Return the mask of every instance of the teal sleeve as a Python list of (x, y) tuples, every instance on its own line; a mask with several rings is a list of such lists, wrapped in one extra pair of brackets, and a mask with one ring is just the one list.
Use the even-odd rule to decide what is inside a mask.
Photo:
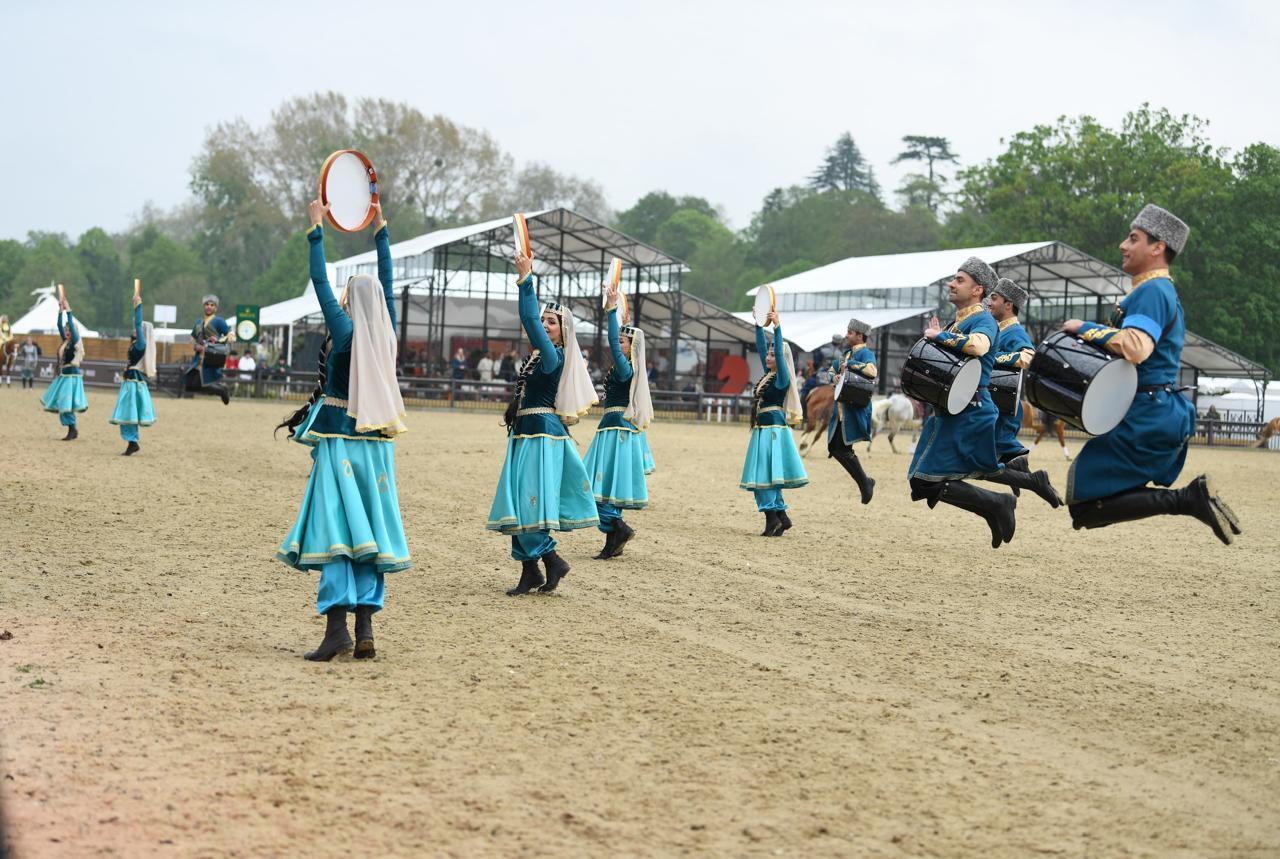
[(1081, 339), (1094, 345), (1103, 346), (1118, 333), (1118, 329), (1093, 322), (1086, 322), (1078, 329), (1077, 336)]
[(378, 276), (383, 289), (391, 324), (393, 329), (397, 327), (397, 316), (393, 288), (393, 262), (391, 257), (388, 226), (384, 224), (375, 234), (375, 244), (377, 251)]
[(761, 363), (762, 369), (766, 372), (768, 371), (766, 358), (768, 350), (768, 343), (763, 328), (757, 325), (755, 329), (756, 337), (756, 344), (758, 356)]
[(531, 273), (523, 280), (518, 282), (519, 296), (518, 304), (520, 320), (534, 348), (538, 349), (540, 354), (538, 369), (545, 373), (553, 372), (560, 367), (560, 356), (547, 335), (540, 319), (541, 313), (535, 293), (535, 276)]
[(947, 331), (943, 331), (938, 334), (934, 342), (939, 345), (957, 352), (961, 352), (970, 339), (968, 335)]
[(80, 336), (77, 327), (74, 322), (74, 318), (72, 312), (68, 311), (66, 315), (66, 324), (69, 337), (70, 335), (71, 343), (74, 344), (80, 342)]
[(66, 334), (64, 326), (64, 313), (60, 310), (58, 313), (56, 322), (58, 334), (61, 339), (66, 339)]
[(631, 378), (633, 370), (621, 347), (616, 307), (608, 313), (608, 338), (613, 357), (615, 372), (620, 380), (626, 380)]
[(323, 238), (323, 228), (318, 226), (307, 235), (310, 245), (309, 265), (310, 274), (314, 289), (332, 339), (334, 351), (345, 351), (349, 346), (353, 328), (351, 321), (334, 296), (327, 275)]
[(786, 362), (783, 356), (783, 349), (788, 348), (783, 338), (780, 325), (775, 325), (774, 340), (775, 364), (777, 368), (777, 374), (773, 385), (779, 389), (785, 389), (790, 386), (791, 382)]
[(140, 348), (145, 348), (145, 339), (143, 334), (142, 319), (142, 307), (139, 305), (134, 307), (133, 312), (134, 333), (136, 341)]

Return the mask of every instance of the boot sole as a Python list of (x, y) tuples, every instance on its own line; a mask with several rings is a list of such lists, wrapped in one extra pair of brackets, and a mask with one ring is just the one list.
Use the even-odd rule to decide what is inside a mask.
[(1212, 481), (1207, 475), (1203, 475), (1196, 480), (1201, 483), (1206, 494), (1207, 506), (1212, 521), (1207, 523), (1218, 539), (1225, 545), (1230, 545), (1234, 542), (1233, 531), (1227, 518), (1222, 512), (1218, 504), (1214, 503), (1215, 494)]
[(1205, 475), (1205, 486), (1209, 496), (1211, 505), (1215, 508), (1220, 518), (1225, 520), (1233, 534), (1238, 535), (1242, 534), (1239, 519), (1234, 512), (1218, 494), (1213, 479)]
[(350, 642), (342, 647), (329, 653), (321, 655), (317, 655), (319, 651), (315, 651), (305, 654), (303, 658), (307, 661), (320, 662), (326, 662), (330, 661), (336, 656), (350, 653), (354, 647)]

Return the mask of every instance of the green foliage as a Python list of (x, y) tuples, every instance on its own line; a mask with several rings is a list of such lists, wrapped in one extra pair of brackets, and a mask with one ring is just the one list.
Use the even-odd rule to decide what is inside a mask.
[(85, 322), (93, 327), (118, 330), (126, 327), (127, 310), (131, 309), (132, 281), (126, 281), (116, 244), (102, 228), (95, 227), (83, 233), (74, 250), (85, 276), (88, 293), (88, 301), (81, 304), (92, 313), (81, 312), (85, 317)]
[(13, 322), (20, 314), (25, 312), (30, 303), (25, 296), (18, 295), (14, 290), (14, 283), (25, 261), (26, 249), (21, 243), (15, 240), (0, 240), (0, 313), (6, 313)]
[(879, 186), (874, 177), (874, 172), (867, 162), (850, 134), (846, 131), (829, 150), (823, 162), (810, 178), (810, 188), (825, 192), (845, 192), (858, 191), (878, 199), (880, 192)]
[(677, 198), (664, 191), (655, 191), (647, 194), (639, 200), (629, 209), (618, 214), (615, 225), (623, 233), (651, 244), (656, 242), (659, 228), (678, 211), (687, 209), (701, 213), (718, 221), (722, 220), (714, 207), (702, 197), (686, 196)]
[(897, 192), (905, 207), (924, 206), (936, 215), (940, 204), (946, 199), (945, 187), (948, 177), (937, 171), (935, 165), (941, 163), (956, 163), (959, 157), (950, 150), (950, 141), (944, 137), (935, 136), (907, 135), (902, 138), (905, 148), (891, 163), (897, 164), (906, 161), (923, 161), (926, 165), (926, 174), (906, 174)]
[(676, 258), (688, 261), (693, 257), (696, 248), (715, 239), (732, 240), (732, 232), (713, 218), (699, 211), (691, 209), (683, 209), (678, 211), (663, 223), (658, 230), (656, 237), (656, 245)]
[(84, 324), (91, 325), (88, 315), (93, 312), (85, 291), (86, 280), (80, 262), (65, 235), (50, 233), (30, 232), (22, 265), (13, 281), (12, 296), (23, 304), (23, 313), (33, 302), (32, 291), (55, 282), (65, 283), (70, 305), (78, 317), (84, 315)]
[[(205, 265), (192, 249), (163, 235), (155, 227), (147, 227), (130, 244), (130, 266), (132, 274), (142, 280), (144, 301), (144, 317), (151, 318), (153, 304), (171, 304), (177, 306), (179, 328), (193, 323), (201, 311), (200, 302), (203, 294), (210, 290)], [(223, 296), (225, 305), (228, 297)]]
[(287, 239), (267, 271), (252, 283), (248, 291), (254, 303), (265, 305), (297, 297), (305, 289), (308, 279), (309, 242), (303, 232), (297, 231)]

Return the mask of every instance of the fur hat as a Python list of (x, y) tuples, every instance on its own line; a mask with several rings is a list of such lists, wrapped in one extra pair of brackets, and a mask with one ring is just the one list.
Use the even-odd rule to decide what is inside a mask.
[(1141, 229), (1153, 239), (1164, 241), (1167, 247), (1176, 254), (1181, 253), (1189, 236), (1190, 230), (1188, 225), (1179, 218), (1166, 210), (1148, 203), (1141, 211), (1131, 224), (1131, 228)]
[(202, 305), (206, 303), (212, 302), (216, 305), (221, 305), (217, 295), (213, 294), (207, 294), (203, 296), (201, 303)]
[(1029, 296), (1026, 290), (1009, 278), (1001, 277), (997, 282), (992, 294), (1001, 296), (1015, 305), (1019, 311), (1025, 308)]
[(851, 318), (846, 329), (850, 332), (862, 334), (864, 337), (868, 335), (871, 329), (870, 325), (856, 318)]
[(979, 285), (983, 287), (986, 294), (990, 294), (995, 287), (998, 279), (996, 273), (992, 267), (977, 257), (970, 257), (957, 269), (973, 278)]

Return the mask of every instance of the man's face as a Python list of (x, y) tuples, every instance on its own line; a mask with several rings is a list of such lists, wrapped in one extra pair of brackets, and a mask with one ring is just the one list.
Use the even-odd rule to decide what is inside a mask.
[(969, 274), (958, 270), (948, 283), (948, 300), (957, 307), (965, 307), (980, 299), (982, 294), (982, 288)]
[(1143, 230), (1132, 228), (1126, 238), (1119, 246), (1122, 256), (1122, 269), (1131, 276), (1141, 274), (1153, 268), (1163, 267), (1164, 263), (1163, 255), (1165, 246), (1162, 241), (1154, 240)]
[(218, 308), (218, 303), (211, 301), (205, 301), (203, 307), (205, 316), (210, 316), (215, 314)]
[(1013, 307), (1002, 295), (994, 294), (987, 299), (987, 307), (997, 321), (1002, 321), (1012, 315)]

